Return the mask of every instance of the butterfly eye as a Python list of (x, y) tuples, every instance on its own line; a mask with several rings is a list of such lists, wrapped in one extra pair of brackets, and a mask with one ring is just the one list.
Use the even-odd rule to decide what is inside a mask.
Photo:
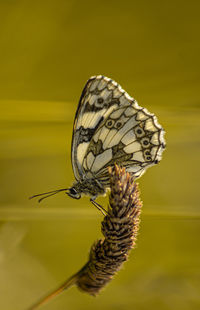
[(148, 138), (144, 137), (146, 138), (141, 139), (141, 143), (144, 148), (145, 148), (149, 147), (150, 143)]
[(135, 131), (136, 137), (140, 138), (144, 136), (145, 134), (144, 130), (139, 126), (138, 125), (135, 129)]
[(77, 192), (75, 188), (73, 188), (73, 187), (69, 189), (69, 192), (67, 192), (68, 195), (73, 198), (77, 199), (81, 198), (81, 197), (80, 193)]
[(77, 194), (77, 191), (73, 188), (70, 189), (70, 194), (75, 195)]
[(115, 121), (110, 119), (108, 120), (107, 120), (106, 124), (105, 124), (108, 129), (109, 127), (109, 129), (113, 127), (115, 123)]

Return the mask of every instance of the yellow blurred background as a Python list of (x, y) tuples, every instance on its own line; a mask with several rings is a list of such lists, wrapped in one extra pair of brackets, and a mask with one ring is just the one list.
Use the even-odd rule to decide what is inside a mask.
[[(102, 216), (89, 202), (87, 197), (78, 201), (71, 199), (62, 193), (38, 205), (36, 201), (29, 201), (28, 197), (34, 194), (70, 186), (74, 180), (70, 157), (71, 140), (73, 120), (81, 92), (88, 78), (93, 75), (102, 74), (115, 80), (143, 106), (156, 115), (166, 131), (167, 148), (160, 164), (150, 169), (139, 181), (144, 206), (136, 249), (132, 251), (129, 261), (115, 278), (96, 299), (72, 288), (47, 305), (43, 309), (74, 310), (96, 309), (115, 310), (130, 309), (145, 310), (149, 309), (169, 310), (173, 309), (190, 310), (200, 309), (199, 202), (198, 198), (199, 186), (199, 108), (200, 99), (199, 82), (200, 48), (199, 1), (184, 2), (179, 0), (169, 1), (79, 1), (50, 1), (0, 0), (0, 189), (0, 310), (24, 310), (44, 294), (55, 288), (80, 268), (86, 261), (90, 247), (97, 238), (101, 237), (100, 226)], [(106, 206), (107, 198), (101, 198), (97, 201)]]

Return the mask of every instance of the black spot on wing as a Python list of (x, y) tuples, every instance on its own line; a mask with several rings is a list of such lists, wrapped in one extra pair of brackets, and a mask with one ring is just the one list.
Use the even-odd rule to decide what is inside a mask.
[(104, 152), (103, 145), (102, 141), (100, 140), (99, 140), (96, 142), (92, 139), (88, 148), (87, 153), (91, 152), (90, 151), (92, 152), (94, 156), (96, 156)]
[(85, 127), (81, 126), (80, 127), (76, 132), (77, 136), (79, 137), (78, 140), (78, 144), (80, 144), (84, 142), (89, 142), (92, 138), (96, 130), (99, 126), (100, 124), (104, 119), (102, 116), (99, 121), (94, 128), (83, 128)]

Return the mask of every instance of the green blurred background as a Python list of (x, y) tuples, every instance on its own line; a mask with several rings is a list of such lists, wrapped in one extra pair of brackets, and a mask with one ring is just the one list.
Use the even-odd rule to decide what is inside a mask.
[[(102, 216), (89, 202), (87, 197), (78, 201), (71, 199), (62, 193), (38, 205), (36, 201), (29, 201), (28, 197), (34, 194), (71, 185), (74, 179), (70, 159), (70, 149), (73, 120), (80, 94), (85, 83), (91, 75), (103, 74), (117, 81), (142, 105), (157, 115), (166, 132), (167, 148), (160, 164), (150, 169), (139, 181), (142, 199), (144, 203), (137, 245), (123, 269), (96, 299), (73, 288), (45, 306), (44, 309), (72, 310), (95, 309), (130, 309), (145, 310), (156, 309), (163, 310), (176, 309), (187, 310), (200, 309), (199, 202), (197, 195), (199, 191), (199, 133), (199, 80), (200, 51), (199, 32), (199, 1), (108, 1), (66, 1), (62, 0), (50, 1), (0, 0), (0, 172), (0, 296), (0, 310), (24, 310), (45, 293), (55, 288), (85, 264), (91, 244), (101, 236), (100, 227)], [(100, 203), (107, 205), (107, 198), (99, 198)]]

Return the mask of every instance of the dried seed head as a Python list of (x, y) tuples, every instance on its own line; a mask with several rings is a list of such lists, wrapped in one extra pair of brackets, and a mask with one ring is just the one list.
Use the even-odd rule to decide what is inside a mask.
[(135, 242), (139, 225), (139, 217), (141, 210), (142, 203), (139, 197), (138, 185), (134, 181), (133, 177), (129, 173), (125, 171), (125, 168), (119, 168), (116, 164), (113, 169), (109, 168), (111, 189), (109, 200), (108, 214), (104, 218), (102, 222), (102, 232), (105, 238), (98, 241), (91, 248), (89, 260), (83, 269), (76, 283), (77, 286), (82, 290), (92, 295), (96, 295), (112, 278), (117, 271), (121, 268), (123, 262), (127, 260), (130, 249), (134, 247)]

